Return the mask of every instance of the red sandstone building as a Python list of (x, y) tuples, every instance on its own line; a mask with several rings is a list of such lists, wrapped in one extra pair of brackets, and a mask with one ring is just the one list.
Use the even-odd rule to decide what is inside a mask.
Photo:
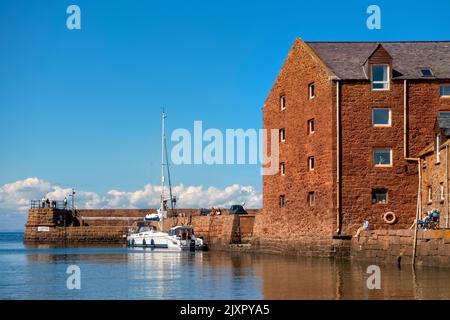
[(450, 154), (449, 150), (450, 146), (450, 112), (439, 112), (436, 120), (435, 129), (435, 141), (422, 151), (419, 155), (421, 159), (421, 167), (420, 180), (421, 184), (420, 195), (421, 219), (430, 211), (437, 210), (440, 214), (439, 227), (447, 229), (450, 227), (450, 195), (449, 191), (450, 169)]
[[(297, 39), (292, 47), (264, 105), (263, 112), (264, 129), (280, 129), (280, 170), (277, 174), (263, 176), (263, 212), (257, 221), (256, 230), (260, 237), (275, 240), (274, 236), (269, 235), (267, 225), (279, 232), (278, 238), (293, 241), (312, 234), (324, 237), (351, 234), (367, 220), (372, 228), (407, 228), (413, 223), (417, 206), (418, 182), (418, 154), (435, 139), (435, 125), (438, 111), (450, 111), (450, 42), (307, 42)], [(394, 212), (398, 219), (396, 225), (388, 226), (382, 219), (383, 213)]]

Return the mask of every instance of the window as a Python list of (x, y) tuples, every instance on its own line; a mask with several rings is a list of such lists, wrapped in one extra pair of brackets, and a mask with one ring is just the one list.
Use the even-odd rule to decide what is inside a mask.
[(311, 157), (308, 157), (308, 161), (309, 171), (314, 171), (315, 164), (315, 160), (313, 156), (309, 156)]
[(283, 175), (284, 177), (285, 173), (285, 162), (281, 162), (280, 165), (280, 169), (281, 175)]
[(281, 111), (284, 111), (286, 108), (286, 98), (284, 95), (280, 97), (280, 107)]
[(421, 76), (424, 77), (434, 77), (434, 76), (431, 69), (429, 68), (421, 68)]
[(372, 109), (372, 122), (374, 126), (383, 126), (383, 127), (392, 125), (391, 124), (391, 110), (388, 108), (376, 108)]
[(388, 190), (386, 189), (372, 189), (372, 203), (375, 204), (387, 204), (388, 200)]
[(440, 88), (440, 96), (443, 97), (450, 97), (450, 85), (441, 85)]
[(279, 200), (279, 204), (281, 208), (284, 208), (286, 206), (285, 195), (280, 195)]
[(442, 181), (440, 184), (440, 200), (442, 203), (445, 199), (444, 190), (444, 184)]
[(371, 75), (372, 89), (375, 90), (389, 90), (389, 65), (385, 64), (380, 64), (378, 65), (372, 65), (371, 68)]
[(427, 187), (428, 197), (428, 203), (432, 203), (432, 187), (430, 186)]
[(309, 192), (308, 195), (308, 202), (309, 206), (314, 206), (315, 204), (315, 192)]
[(309, 99), (311, 99), (315, 97), (315, 85), (316, 84), (312, 83), (310, 84), (309, 85)]
[(375, 148), (373, 152), (373, 162), (375, 166), (392, 166), (392, 149), (388, 148)]
[(436, 136), (435, 154), (435, 161), (436, 163), (440, 163), (440, 152), (441, 140), (441, 136), (442, 135), (438, 134)]
[(315, 121), (314, 119), (310, 119), (309, 121), (308, 119), (308, 133), (311, 134), (315, 132)]
[(285, 140), (285, 130), (286, 129), (283, 128), (279, 129), (279, 137), (281, 142), (284, 142)]

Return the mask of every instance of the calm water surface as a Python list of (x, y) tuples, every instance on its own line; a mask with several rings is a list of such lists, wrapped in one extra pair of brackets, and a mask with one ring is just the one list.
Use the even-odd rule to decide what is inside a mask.
[[(47, 246), (23, 246), (21, 233), (0, 233), (0, 299), (450, 299), (450, 269), (428, 268), (417, 268), (414, 274), (411, 268), (406, 266), (401, 269), (391, 265), (381, 265), (381, 290), (368, 290), (366, 284), (367, 277), (366, 270), (371, 263), (360, 263), (322, 259), (302, 258), (217, 252), (199, 252), (195, 253), (143, 250), (118, 247), (98, 248), (51, 248)], [(66, 270), (69, 265), (78, 265), (81, 270), (81, 290), (67, 290), (66, 285), (67, 276)]]

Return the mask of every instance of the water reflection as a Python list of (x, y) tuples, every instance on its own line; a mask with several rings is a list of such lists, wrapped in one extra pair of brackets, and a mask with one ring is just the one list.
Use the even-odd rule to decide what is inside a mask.
[(271, 299), (450, 299), (450, 270), (442, 268), (416, 268), (415, 273), (411, 267), (398, 268), (392, 265), (380, 265), (381, 271), (381, 290), (371, 290), (367, 288), (366, 281), (369, 276), (366, 272), (367, 267), (372, 263), (352, 262), (344, 260), (340, 261), (324, 259), (284, 259), (280, 261), (274, 261), (263, 264), (264, 299)]
[[(409, 267), (398, 268), (394, 265), (381, 265), (381, 290), (369, 290), (366, 285), (368, 263), (343, 260), (285, 257), (281, 256), (223, 252), (170, 252), (165, 250), (133, 249), (121, 247), (73, 248), (33, 247), (22, 247), (15, 243), (10, 246), (2, 244), (0, 250), (0, 298), (5, 299), (450, 299), (450, 269), (428, 268), (416, 268), (416, 273)], [(67, 290), (66, 285), (67, 276), (66, 269), (71, 263), (80, 266), (82, 275), (81, 290)]]

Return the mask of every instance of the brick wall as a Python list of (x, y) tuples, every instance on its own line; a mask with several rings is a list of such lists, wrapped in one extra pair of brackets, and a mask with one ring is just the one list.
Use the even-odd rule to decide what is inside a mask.
[[(429, 153), (422, 162), (422, 190), (421, 194), (422, 212), (424, 214), (430, 210), (439, 210), (441, 215), (440, 220), (440, 227), (445, 228), (449, 226), (448, 222), (449, 204), (449, 196), (447, 187), (448, 181), (446, 181), (446, 169), (450, 175), (450, 169), (445, 167), (449, 165), (449, 151), (444, 147), (441, 151), (440, 162), (436, 163), (434, 152)], [(428, 187), (431, 187), (431, 201), (429, 201)], [(443, 195), (441, 195), (441, 183), (443, 187)]]
[[(336, 84), (331, 80), (329, 71), (304, 41), (296, 40), (289, 53), (264, 105), (263, 114), (264, 129), (285, 128), (286, 141), (280, 143), (280, 161), (286, 163), (286, 175), (263, 176), (263, 214), (256, 218), (254, 231), (255, 243), (282, 241), (302, 243), (309, 237), (313, 243), (326, 242), (332, 247), (331, 235), (337, 230), (336, 125)], [(353, 235), (366, 219), (374, 229), (404, 229), (412, 224), (415, 216), (418, 185), (417, 162), (404, 160), (404, 81), (392, 80), (388, 91), (373, 91), (369, 80), (362, 81), (340, 80), (341, 142), (339, 151), (341, 155), (341, 180), (340, 197), (342, 234)], [(439, 97), (439, 86), (443, 81), (429, 79), (425, 80), (407, 80), (407, 157), (418, 157), (419, 152), (434, 139), (434, 128), (437, 112), (450, 109), (450, 99)], [(375, 167), (373, 163), (373, 148), (393, 148), (393, 165), (389, 167)], [(382, 128), (372, 126), (372, 111), (374, 107), (391, 108), (391, 126)], [(388, 202), (383, 204), (372, 204), (372, 189), (388, 189)], [(387, 225), (381, 217), (388, 211), (394, 211), (399, 221), (394, 225)], [(308, 206), (307, 198), (310, 191), (316, 191), (316, 204), (312, 207)], [(390, 63), (390, 57), (381, 53), (372, 57), (377, 62)], [(315, 118), (315, 132), (308, 135), (307, 120)], [(308, 159), (311, 155), (315, 157), (315, 168), (313, 172), (308, 170)], [(315, 97), (310, 100), (308, 88), (313, 81), (315, 85)], [(286, 195), (286, 206), (281, 209), (279, 202), (279, 195)], [(285, 96), (286, 109), (281, 111), (280, 96)]]
[[(390, 91), (372, 91), (369, 82), (355, 81), (345, 81), (342, 86), (342, 209), (344, 230), (351, 234), (367, 219), (374, 229), (400, 229), (407, 228), (413, 223), (416, 211), (416, 206), (418, 187), (417, 162), (405, 160), (403, 142), (403, 99), (404, 85), (403, 81), (392, 81)], [(408, 120), (409, 133), (407, 137), (408, 157), (418, 157), (420, 151), (434, 140), (434, 127), (438, 111), (450, 108), (450, 100), (439, 98), (439, 81), (408, 81), (407, 89), (408, 95)], [(372, 153), (374, 147), (388, 147), (393, 149), (393, 166), (383, 168), (374, 166)], [(377, 128), (372, 125), (372, 111), (373, 107), (391, 108), (392, 126)], [(384, 204), (372, 204), (372, 188), (388, 188), (388, 202)], [(393, 211), (398, 217), (398, 224), (390, 226), (384, 223), (381, 216), (388, 211)]]
[[(335, 153), (333, 133), (335, 118), (333, 111), (333, 100), (335, 90), (328, 73), (318, 59), (303, 42), (296, 40), (264, 105), (263, 122), (265, 129), (274, 129), (285, 128), (286, 142), (280, 142), (280, 161), (286, 163), (286, 173), (283, 177), (281, 173), (263, 176), (263, 214), (256, 217), (254, 235), (256, 243), (267, 248), (277, 241), (284, 240), (292, 243), (305, 241), (306, 237), (320, 235), (330, 240), (336, 224), (335, 201), (335, 186), (333, 178), (335, 174)], [(308, 192), (316, 192), (316, 204), (310, 208), (308, 201)], [(308, 134), (308, 119), (315, 119), (315, 133)], [(308, 159), (311, 155), (315, 157), (315, 170), (309, 172)], [(310, 100), (308, 88), (313, 81), (315, 86), (315, 97)], [(280, 96), (286, 96), (286, 111), (280, 111)], [(286, 208), (280, 208), (278, 197), (283, 194), (286, 198)]]

